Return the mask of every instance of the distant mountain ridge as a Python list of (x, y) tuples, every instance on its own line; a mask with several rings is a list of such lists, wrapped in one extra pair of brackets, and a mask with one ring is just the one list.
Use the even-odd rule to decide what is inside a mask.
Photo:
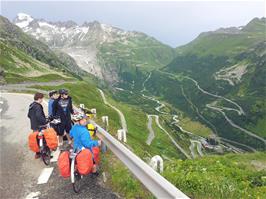
[[(140, 65), (145, 63), (153, 67), (158, 67), (169, 63), (174, 57), (174, 50), (170, 47), (143, 33), (132, 31), (127, 31), (105, 24), (99, 23), (98, 21), (90, 22), (86, 22), (81, 25), (79, 25), (72, 21), (62, 22), (49, 22), (42, 19), (35, 19), (27, 14), (19, 13), (13, 22), (15, 24), (21, 28), (24, 32), (33, 36), (37, 39), (45, 43), (51, 48), (58, 49), (72, 56), (80, 67), (90, 73), (100, 78), (110, 81), (120, 81), (123, 71), (128, 72), (138, 64)], [(127, 57), (131, 54), (135, 56), (134, 63), (129, 63), (129, 58)], [(121, 70), (117, 64), (122, 61), (124, 66)], [(119, 50), (119, 55), (115, 54)]]

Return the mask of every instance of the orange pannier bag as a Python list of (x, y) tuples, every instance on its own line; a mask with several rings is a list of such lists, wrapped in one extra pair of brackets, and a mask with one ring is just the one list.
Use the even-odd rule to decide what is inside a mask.
[(39, 147), (37, 139), (38, 132), (32, 132), (34, 133), (30, 133), (28, 137), (28, 145), (31, 151), (32, 150), (34, 152), (39, 152)]
[(82, 175), (86, 175), (90, 173), (92, 169), (93, 165), (92, 154), (90, 150), (89, 149), (85, 149), (81, 151), (76, 157), (76, 161), (77, 165), (76, 164), (79, 173)]
[(56, 150), (56, 149), (58, 146), (58, 141), (56, 131), (52, 128), (48, 128), (42, 131), (44, 131), (44, 137), (48, 147), (52, 150)]
[(100, 148), (98, 147), (93, 147), (92, 150), (94, 157), (93, 155), (95, 163), (96, 164), (98, 165), (100, 161)]
[(59, 156), (58, 161), (58, 168), (61, 175), (61, 176), (65, 178), (70, 177), (70, 153), (67, 151), (62, 152)]

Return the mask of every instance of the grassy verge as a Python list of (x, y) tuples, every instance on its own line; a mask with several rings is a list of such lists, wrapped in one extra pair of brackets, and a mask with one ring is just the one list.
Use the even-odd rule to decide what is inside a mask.
[(261, 199), (265, 198), (266, 194), (266, 153), (254, 153), (252, 154), (232, 154), (221, 156), (210, 156), (199, 159), (182, 161), (183, 160), (178, 160), (166, 163), (166, 167), (163, 175), (176, 186), (192, 198), (198, 198), (202, 199), (207, 198), (211, 199), (228, 198), (248, 198), (252, 199), (254, 198)]
[(131, 173), (124, 165), (123, 163), (116, 158), (113, 154), (108, 151), (109, 152), (105, 153), (102, 157), (101, 163), (104, 171), (108, 180), (107, 181), (107, 185), (120, 194), (125, 198), (141, 198), (150, 199), (154, 198), (152, 194), (137, 180), (135, 178)]

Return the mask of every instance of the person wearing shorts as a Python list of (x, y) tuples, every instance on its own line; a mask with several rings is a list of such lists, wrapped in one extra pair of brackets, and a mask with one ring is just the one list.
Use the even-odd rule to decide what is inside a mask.
[(71, 115), (72, 114), (74, 113), (73, 108), (72, 102), (72, 98), (68, 95), (68, 91), (65, 89), (60, 89), (59, 92), (60, 97), (54, 101), (53, 106), (53, 116), (56, 116), (60, 118), (61, 119), (61, 123), (58, 126), (57, 132), (59, 136), (59, 145), (62, 145), (63, 143), (63, 136), (66, 136), (68, 140), (69, 144), (71, 144), (71, 140), (69, 136), (69, 132), (70, 132), (72, 126)]

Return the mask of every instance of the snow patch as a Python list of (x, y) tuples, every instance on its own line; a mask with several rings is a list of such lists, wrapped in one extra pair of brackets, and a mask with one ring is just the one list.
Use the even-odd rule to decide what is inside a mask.
[(33, 18), (29, 15), (24, 13), (18, 13), (17, 16), (18, 19), (21, 20), (31, 20), (32, 22)]
[(87, 34), (87, 33), (89, 29), (89, 27), (81, 27), (82, 32), (85, 34)]
[(109, 25), (105, 24), (101, 24), (101, 27), (104, 31), (109, 33), (112, 32), (112, 27)]
[(55, 26), (50, 24), (46, 22), (38, 22), (39, 26), (42, 27), (49, 27), (55, 29), (56, 27)]
[(20, 21), (15, 24), (21, 28), (24, 28), (28, 26), (30, 22), (34, 20), (30, 15), (23, 13), (18, 13), (17, 15), (17, 19)]

